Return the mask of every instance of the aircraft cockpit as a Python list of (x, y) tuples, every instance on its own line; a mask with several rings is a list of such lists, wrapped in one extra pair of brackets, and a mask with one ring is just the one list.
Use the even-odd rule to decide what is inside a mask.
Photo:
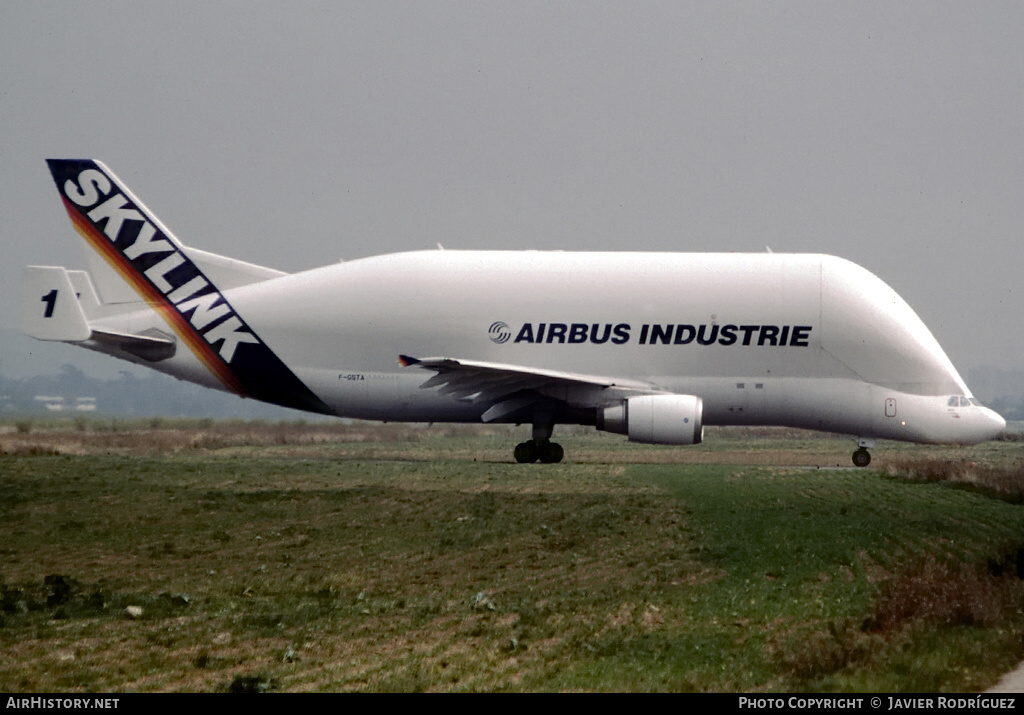
[(947, 406), (951, 408), (969, 407), (971, 406), (982, 407), (984, 406), (981, 401), (975, 398), (969, 398), (962, 396), (950, 396), (947, 401)]

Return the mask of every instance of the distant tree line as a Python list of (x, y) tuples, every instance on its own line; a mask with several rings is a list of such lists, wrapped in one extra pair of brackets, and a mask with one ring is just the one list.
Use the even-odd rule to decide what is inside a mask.
[(996, 411), (1007, 420), (1014, 421), (1024, 421), (1024, 397), (1000, 397), (986, 403), (986, 405)]
[(56, 414), (74, 415), (86, 413), (75, 411), (74, 406), (78, 398), (95, 398), (95, 414), (134, 416), (226, 417), (281, 419), (298, 417), (303, 413), (250, 400), (244, 400), (234, 395), (185, 382), (157, 373), (151, 373), (142, 379), (127, 371), (121, 371), (115, 379), (91, 378), (73, 364), (63, 364), (57, 375), (44, 375), (25, 378), (10, 378), (0, 374), (0, 415), (39, 415), (51, 413), (37, 397), (63, 398), (65, 410)]
[[(56, 375), (45, 375), (16, 379), (0, 375), (0, 415), (47, 414), (47, 408), (36, 396), (63, 398), (66, 406), (73, 408), (76, 398), (95, 398), (96, 414), (108, 415), (143, 416), (225, 417), (283, 419), (301, 417), (303, 413), (250, 400), (243, 400), (234, 395), (185, 382), (152, 371), (143, 378), (122, 370), (115, 379), (91, 378), (75, 365), (63, 364)], [(1024, 421), (1024, 394), (987, 400), (985, 404), (998, 412), (1007, 420)], [(67, 408), (64, 413), (69, 415), (82, 414)]]

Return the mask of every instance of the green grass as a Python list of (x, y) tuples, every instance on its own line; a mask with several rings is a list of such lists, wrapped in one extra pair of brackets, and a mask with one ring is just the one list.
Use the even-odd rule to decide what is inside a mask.
[[(608, 437), (571, 432), (562, 440), (571, 461), (557, 465), (512, 465), (510, 433), (328, 426), (163, 424), (116, 432), (70, 429), (0, 434), (0, 565), (0, 691), (295, 690), (971, 691), (986, 687), (1024, 657), (1024, 593), (1013, 569), (1024, 542), (1024, 506), (935, 480), (915, 483), (887, 473), (886, 460), (935, 458), (1009, 469), (1021, 458), (1018, 444), (993, 443), (964, 451), (914, 447), (877, 450), (878, 471), (794, 467), (820, 457), (849, 459), (850, 442), (800, 433), (728, 433), (696, 450), (645, 448)], [(124, 614), (129, 605), (143, 608), (137, 619)]]

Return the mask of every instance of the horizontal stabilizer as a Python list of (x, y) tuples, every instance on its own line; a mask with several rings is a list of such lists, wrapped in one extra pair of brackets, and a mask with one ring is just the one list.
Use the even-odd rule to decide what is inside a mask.
[(79, 271), (68, 271), (62, 267), (29, 266), (25, 270), (23, 279), (22, 312), (24, 332), (31, 337), (42, 340), (81, 343), (86, 347), (114, 353), (120, 351), (149, 362), (157, 362), (175, 355), (176, 341), (164, 332), (155, 329), (133, 334), (95, 328), (89, 325), (83, 303), (96, 302), (85, 274)]
[(22, 320), (24, 333), (41, 340), (79, 342), (89, 339), (91, 332), (67, 271), (63, 267), (41, 266), (29, 266), (24, 270), (22, 293)]
[(142, 334), (128, 334), (111, 331), (94, 329), (91, 334), (92, 340), (101, 345), (108, 348), (113, 347), (149, 362), (156, 362), (170, 358), (174, 355), (176, 348), (175, 340), (158, 330), (152, 330)]

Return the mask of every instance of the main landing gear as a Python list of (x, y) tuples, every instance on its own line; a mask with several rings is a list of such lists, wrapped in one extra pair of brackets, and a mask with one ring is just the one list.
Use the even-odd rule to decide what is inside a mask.
[(871, 456), (867, 449), (875, 447), (875, 438), (858, 438), (858, 449), (853, 453), (852, 458), (853, 464), (857, 467), (861, 468), (869, 465), (871, 461)]
[(514, 456), (518, 463), (532, 463), (538, 461), (542, 463), (557, 463), (562, 461), (565, 452), (560, 444), (549, 441), (553, 430), (553, 425), (533, 425), (533, 439), (520, 443), (515, 447)]
[(515, 447), (514, 454), (515, 458), (518, 463), (531, 463), (539, 461), (542, 463), (557, 463), (563, 460), (564, 451), (561, 445), (548, 441), (539, 443), (534, 440), (529, 440), (519, 444)]

